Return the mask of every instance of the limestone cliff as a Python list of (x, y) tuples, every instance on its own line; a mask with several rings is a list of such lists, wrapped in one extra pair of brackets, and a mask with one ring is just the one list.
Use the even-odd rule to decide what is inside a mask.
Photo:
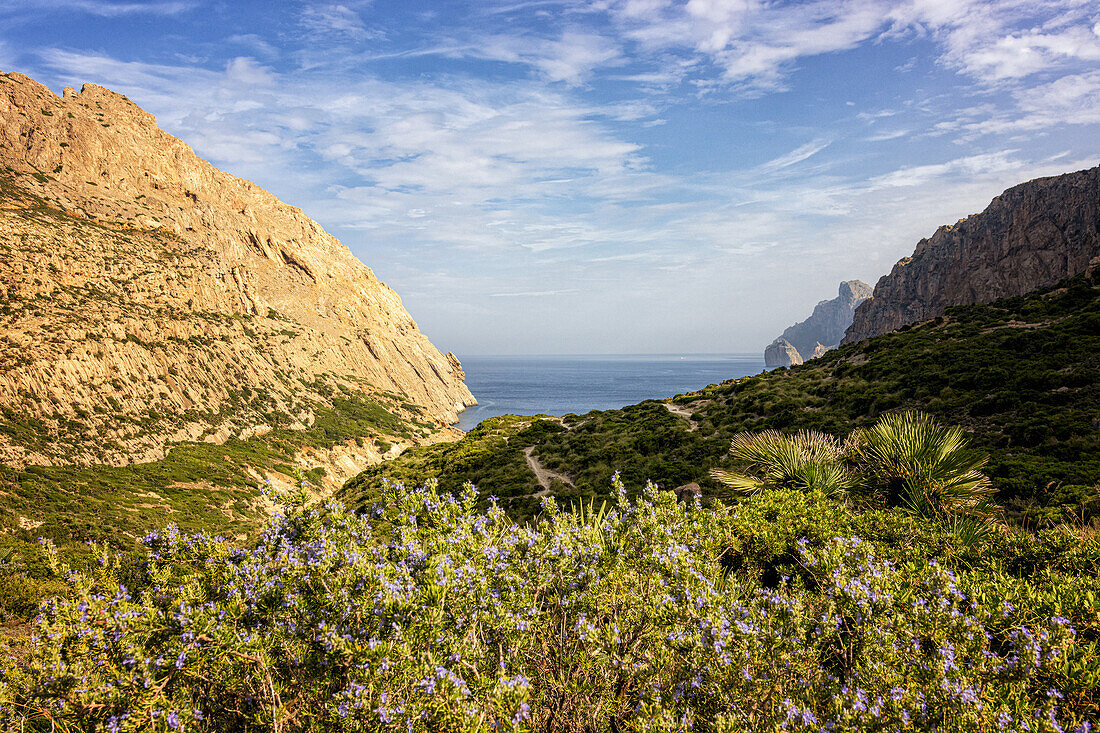
[(770, 368), (792, 366), (804, 363), (804, 361), (796, 348), (788, 341), (781, 336), (766, 348), (764, 354), (766, 367)]
[(1021, 295), (1084, 271), (1092, 258), (1100, 255), (1100, 167), (1031, 181), (1009, 189), (994, 199), (983, 212), (937, 230), (933, 236), (919, 242), (913, 255), (899, 261), (890, 273), (879, 280), (871, 298), (859, 307), (842, 343), (851, 343), (941, 315), (950, 306), (992, 302), (998, 298)]
[[(793, 363), (800, 363), (819, 356), (838, 345), (851, 324), (856, 307), (871, 295), (872, 287), (858, 280), (842, 281), (836, 298), (819, 302), (809, 318), (786, 329), (780, 337), (765, 350), (766, 367), (787, 366)], [(781, 347), (780, 342), (784, 342), (796, 351), (798, 361), (792, 361), (786, 347)]]
[(308, 428), (316, 408), (343, 399), (380, 400), (429, 431), (453, 422), (462, 408), (475, 403), (456, 357), (440, 353), (419, 330), (395, 293), (312, 219), (256, 185), (215, 169), (179, 140), (158, 128), (154, 117), (120, 95), (88, 83), (79, 94), (67, 88), (62, 98), (23, 74), (0, 74), (0, 458), (8, 464), (126, 462), (158, 458), (169, 443), (182, 439), (244, 437), (271, 429), (272, 423)]

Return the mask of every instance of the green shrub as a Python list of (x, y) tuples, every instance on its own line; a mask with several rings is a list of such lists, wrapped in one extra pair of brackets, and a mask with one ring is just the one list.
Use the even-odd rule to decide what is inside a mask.
[(147, 537), (148, 561), (128, 566), (106, 554), (92, 572), (71, 573), (72, 598), (49, 601), (38, 624), (39, 642), (27, 661), (0, 676), (0, 715), (10, 729), (395, 731), (586, 730), (923, 730), (988, 731), (1006, 727), (1044, 732), (1071, 728), (1096, 717), (1096, 649), (1083, 645), (1071, 623), (1088, 623), (1089, 579), (1038, 583), (1006, 574), (957, 572), (928, 559), (889, 560), (889, 543), (846, 533), (864, 527), (897, 538), (903, 526), (863, 519), (820, 494), (765, 490), (735, 508), (679, 505), (670, 493), (649, 486), (635, 503), (617, 483), (614, 506), (563, 512), (549, 499), (538, 523), (517, 526), (493, 502), (484, 513), (472, 488), (460, 496), (390, 485), (369, 519), (335, 506), (276, 519), (250, 551), (205, 535), (183, 535), (173, 527)]
[(52, 596), (65, 594), (68, 589), (66, 584), (53, 579), (43, 579), (31, 577), (21, 571), (0, 571), (0, 621), (10, 618), (18, 620), (26, 620), (34, 616), (44, 599)]

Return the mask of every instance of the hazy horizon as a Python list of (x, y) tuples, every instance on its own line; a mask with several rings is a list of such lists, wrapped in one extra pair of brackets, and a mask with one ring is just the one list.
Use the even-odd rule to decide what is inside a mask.
[(443, 350), (465, 356), (754, 353), (835, 293), (842, 279), (874, 283), (936, 228), (981, 210), (1005, 188), (1036, 177), (1092, 167), (1100, 161), (1100, 14), (1092, 0), (819, 0), (765, 3), (758, 0), (519, 0), (492, 2), (272, 2), (203, 0), (12, 0), (0, 9), (0, 69), (27, 73), (56, 91), (91, 81), (125, 94), (217, 167), (258, 183), (320, 222), (397, 291), (422, 330)]

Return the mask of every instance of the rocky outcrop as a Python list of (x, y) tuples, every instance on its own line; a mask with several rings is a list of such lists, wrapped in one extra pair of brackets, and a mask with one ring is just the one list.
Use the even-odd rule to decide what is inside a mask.
[[(0, 419), (11, 429), (0, 431), (0, 459), (10, 464), (61, 462), (126, 462), (156, 458), (174, 440), (259, 434), (273, 423), (308, 428), (316, 405), (337, 405), (342, 399), (379, 400), (428, 427), (453, 423), (461, 409), (474, 403), (457, 357), (442, 354), (421, 333), (396, 294), (315, 221), (254, 184), (218, 170), (196, 156), (188, 146), (157, 127), (155, 118), (121, 95), (91, 84), (59, 97), (24, 74), (0, 74)], [(18, 437), (23, 434), (65, 436), (46, 451), (36, 450)]]
[(765, 365), (769, 368), (790, 366), (802, 364), (803, 360), (797, 349), (788, 341), (782, 337), (777, 339), (765, 349), (764, 355), (765, 359)]
[[(793, 363), (797, 364), (819, 356), (838, 345), (851, 324), (855, 308), (872, 294), (872, 288), (858, 279), (840, 283), (837, 298), (819, 302), (809, 318), (786, 329), (783, 333), (765, 352), (766, 366), (787, 366)], [(788, 361), (789, 357), (781, 341), (794, 348), (798, 355), (798, 361)], [(769, 361), (769, 351), (776, 363)]]
[(872, 298), (860, 305), (842, 343), (852, 343), (941, 315), (951, 306), (985, 303), (1004, 297), (1018, 296), (1083, 272), (1092, 258), (1100, 255), (1100, 167), (1053, 177), (1038, 179), (1010, 188), (994, 199), (983, 212), (937, 230), (933, 236), (919, 242), (912, 256), (902, 259), (877, 284)]

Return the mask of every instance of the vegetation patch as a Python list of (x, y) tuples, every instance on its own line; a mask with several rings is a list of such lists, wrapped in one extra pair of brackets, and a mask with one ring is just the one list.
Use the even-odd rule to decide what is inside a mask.
[[(251, 548), (171, 527), (146, 537), (147, 556), (136, 564), (105, 553), (92, 571), (69, 574), (71, 597), (48, 602), (37, 624), (40, 643), (0, 675), (0, 716), (12, 730), (78, 730), (539, 731), (951, 730), (1087, 731), (1098, 710), (1096, 536), (1065, 532), (1052, 539), (1003, 537), (966, 550), (934, 524), (894, 510), (857, 514), (821, 493), (766, 489), (734, 507), (686, 505), (657, 489), (636, 490), (637, 501), (616, 481), (612, 506), (564, 512), (550, 499), (535, 523), (516, 524), (493, 502), (484, 513), (472, 488), (459, 495), (392, 486), (367, 516), (331, 504), (325, 512), (292, 510), (272, 523)], [(1008, 572), (1015, 563), (1031, 566), (1024, 576)]]
[[(675, 407), (689, 411), (698, 428), (654, 399), (621, 409), (564, 416), (564, 429), (513, 440), (507, 422), (497, 424), (501, 435), (487, 443), (477, 429), (450, 451), (478, 450), (478, 462), (434, 464), (440, 486), (452, 488), (467, 480), (495, 492), (523, 467), (523, 448), (530, 446), (545, 467), (572, 477), (577, 496), (607, 500), (612, 475), (619, 471), (628, 486), (640, 486), (650, 479), (666, 489), (697, 482), (708, 495), (722, 492), (710, 469), (731, 467), (730, 442), (739, 433), (772, 429), (787, 433), (810, 429), (842, 440), (858, 429), (871, 427), (883, 414), (915, 409), (929, 414), (941, 424), (962, 426), (972, 447), (988, 455), (985, 472), (1010, 522), (1029, 527), (1051, 526), (1067, 519), (1086, 522), (1100, 510), (1100, 287), (1082, 275), (1049, 289), (987, 305), (954, 308), (941, 318), (836, 350), (800, 366), (730, 381), (673, 399)], [(355, 493), (364, 488), (376, 489), (378, 477), (423, 480), (424, 468), (421, 454), (411, 453), (370, 472), (371, 479), (349, 481), (342, 497), (351, 505), (361, 504)], [(529, 516), (533, 506), (507, 505), (518, 517)]]
[(441, 490), (457, 494), (470, 477), (477, 477), (479, 489), (484, 497), (495, 496), (505, 508), (515, 516), (529, 516), (539, 509), (539, 499), (534, 496), (540, 489), (539, 483), (528, 467), (523, 454), (523, 447), (538, 444), (546, 435), (562, 431), (561, 427), (554, 418), (506, 416), (486, 419), (459, 441), (411, 448), (394, 460), (371, 467), (347, 483), (338, 495), (363, 511), (385, 493), (387, 482), (396, 481), (409, 486), (421, 486), (430, 480), (437, 480)]
[[(147, 533), (170, 522), (187, 532), (203, 531), (243, 540), (254, 538), (267, 519), (268, 509), (260, 477), (275, 471), (319, 485), (325, 476), (322, 467), (301, 473), (294, 462), (303, 448), (330, 448), (352, 439), (369, 440), (374, 436), (411, 435), (407, 422), (382, 404), (364, 396), (341, 392), (332, 405), (314, 404), (315, 425), (305, 431), (279, 427), (266, 434), (245, 440), (231, 438), (220, 445), (206, 442), (184, 442), (172, 446), (162, 460), (121, 466), (29, 466), (22, 470), (0, 464), (0, 559), (6, 555), (13, 575), (0, 591), (0, 622), (6, 617), (30, 618), (42, 597), (56, 592), (38, 552), (39, 537), (55, 542), (65, 559), (81, 567), (92, 558), (87, 542), (102, 544), (120, 552), (133, 552)], [(34, 431), (36, 426), (22, 421), (22, 429)], [(0, 422), (0, 427), (11, 427), (14, 422)]]

